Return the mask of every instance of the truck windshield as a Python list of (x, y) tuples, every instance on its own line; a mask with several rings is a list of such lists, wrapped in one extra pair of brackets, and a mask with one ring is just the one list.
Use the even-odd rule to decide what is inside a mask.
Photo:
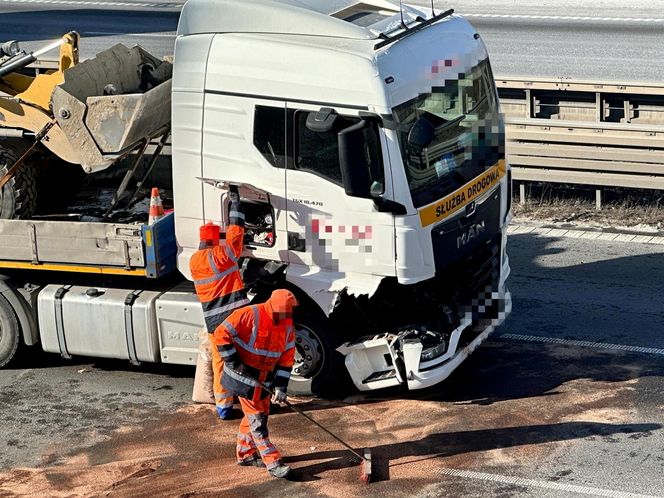
[(394, 108), (394, 114), (398, 124), (398, 137), (410, 190), (415, 207), (420, 207), (435, 201), (468, 182), (496, 163), (504, 154), (504, 124), (498, 113), (498, 105), (489, 63), (486, 59), (456, 80), (444, 80), (444, 86), (434, 86), (431, 93), (423, 94)]

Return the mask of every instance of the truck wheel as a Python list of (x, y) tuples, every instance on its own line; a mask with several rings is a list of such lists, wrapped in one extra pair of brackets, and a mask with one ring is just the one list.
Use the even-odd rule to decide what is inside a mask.
[[(0, 192), (0, 219), (27, 219), (31, 218), (35, 211), (36, 207), (37, 193), (36, 189), (34, 165), (31, 162), (27, 161), (21, 165), (16, 173), (2, 189)], [(4, 175), (20, 156), (12, 149), (0, 144), (0, 177), (1, 179)]]
[(288, 388), (289, 394), (306, 396), (315, 395), (323, 397), (339, 396), (347, 392), (352, 387), (352, 382), (346, 370), (343, 356), (335, 350), (342, 342), (338, 336), (334, 335), (324, 319), (306, 312), (296, 313), (294, 326), (296, 334), (295, 345), (296, 350), (295, 359)]
[(16, 354), (20, 340), (20, 327), (16, 316), (9, 302), (4, 297), (0, 296), (0, 369), (8, 364)]

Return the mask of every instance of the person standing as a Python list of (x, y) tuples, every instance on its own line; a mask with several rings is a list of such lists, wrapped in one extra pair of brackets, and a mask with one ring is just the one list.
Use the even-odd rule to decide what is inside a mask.
[(286, 391), (295, 357), (295, 335), (292, 316), (293, 310), (298, 303), (292, 292), (284, 289), (274, 290), (266, 303), (243, 307), (233, 312), (214, 332), (213, 343), (224, 361), (222, 381), (224, 388), (238, 396), (244, 416), (241, 422), (237, 436), (236, 454), (238, 465), (265, 467), (273, 477), (283, 478), (290, 472), (290, 468), (281, 462), (281, 453), (269, 439), (268, 420), (270, 405), (270, 394), (256, 383), (256, 379), (274, 391), (273, 402), (282, 404), (287, 398)]
[[(210, 222), (200, 227), (200, 241), (199, 250), (194, 253), (190, 260), (190, 269), (197, 295), (201, 303), (207, 331), (211, 339), (215, 330), (233, 310), (249, 303), (249, 301), (239, 269), (238, 260), (243, 250), (245, 217), (241, 209), (237, 186), (231, 185), (229, 189), (230, 204), (229, 221), (224, 242), (220, 243), (220, 227)], [(223, 421), (232, 417), (233, 396), (224, 389), (221, 383), (223, 361), (216, 348), (211, 347), (213, 378), (213, 388), (217, 414)]]

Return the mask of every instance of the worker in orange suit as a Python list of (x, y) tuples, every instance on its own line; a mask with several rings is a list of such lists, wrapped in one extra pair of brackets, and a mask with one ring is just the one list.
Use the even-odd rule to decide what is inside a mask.
[[(211, 339), (215, 330), (233, 310), (249, 303), (238, 265), (238, 259), (243, 251), (244, 227), (244, 215), (240, 207), (239, 193), (236, 186), (231, 185), (229, 190), (230, 202), (229, 221), (224, 242), (220, 243), (220, 229), (218, 225), (208, 223), (200, 227), (200, 243), (199, 250), (193, 254), (190, 260), (190, 269), (197, 295), (202, 305), (206, 327)], [(216, 348), (212, 347), (213, 388), (217, 414), (223, 421), (232, 418), (233, 396), (224, 389), (221, 383), (223, 361)]]
[(238, 396), (244, 416), (241, 422), (237, 438), (236, 456), (239, 465), (265, 467), (273, 477), (286, 477), (291, 468), (281, 463), (281, 454), (270, 440), (267, 423), (270, 406), (270, 394), (256, 383), (255, 378), (274, 392), (272, 402), (281, 403), (287, 400), (286, 390), (295, 356), (295, 335), (292, 316), (293, 310), (298, 303), (292, 292), (280, 289), (273, 291), (266, 303), (243, 307), (235, 311), (215, 330), (213, 341), (224, 361), (222, 382), (224, 387)]

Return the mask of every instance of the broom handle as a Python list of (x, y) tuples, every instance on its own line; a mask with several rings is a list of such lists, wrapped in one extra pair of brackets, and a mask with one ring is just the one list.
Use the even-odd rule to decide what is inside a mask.
[[(286, 399), (285, 404), (294, 411), (307, 419), (316, 425), (327, 433), (343, 445), (356, 456), (363, 461), (366, 459), (357, 452), (349, 445), (321, 424), (304, 412), (290, 403)], [(274, 392), (270, 389), (266, 387), (263, 383), (255, 379), (252, 379), (262, 388), (266, 390), (270, 394), (274, 397)]]

